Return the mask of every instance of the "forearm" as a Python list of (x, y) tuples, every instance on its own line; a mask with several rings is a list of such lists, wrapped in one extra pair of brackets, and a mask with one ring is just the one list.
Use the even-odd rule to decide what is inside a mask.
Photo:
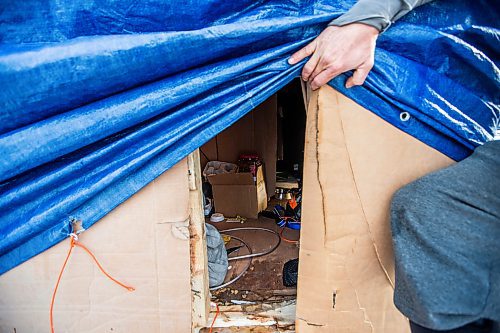
[(431, 0), (359, 0), (349, 11), (333, 21), (328, 25), (339, 26), (343, 26), (355, 22), (369, 25), (374, 27), (381, 32), (385, 31), (391, 24), (415, 8), (421, 5), (433, 1)]

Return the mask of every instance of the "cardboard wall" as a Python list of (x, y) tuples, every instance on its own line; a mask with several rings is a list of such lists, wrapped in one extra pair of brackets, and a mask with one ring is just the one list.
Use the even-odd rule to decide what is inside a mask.
[(452, 163), (450, 159), (394, 127), (329, 87), (324, 87), (311, 96), (307, 117), (301, 239), (296, 332), (361, 333), (409, 333), (408, 320), (400, 314), (393, 304), (394, 267), (388, 215), (390, 200), (396, 190), (415, 179)]
[(230, 127), (219, 134), (200, 148), (201, 156), (200, 154), (202, 169), (209, 160), (216, 160), (233, 163), (237, 161), (240, 154), (257, 152), (264, 161), (266, 188), (269, 197), (274, 195), (276, 180), (277, 138), (277, 96), (273, 95)]
[[(135, 292), (129, 292), (110, 281), (100, 272), (87, 254), (79, 248), (75, 248), (63, 276), (55, 302), (54, 315), (55, 332), (131, 332), (191, 332), (191, 299), (189, 233), (187, 228), (189, 195), (187, 161), (183, 160), (114, 210), (91, 228), (80, 235), (80, 241), (92, 250), (103, 266), (113, 277), (136, 288)], [(49, 318), (49, 308), (52, 294), (60, 268), (68, 251), (69, 241), (65, 241), (0, 276), (0, 332), (34, 333), (50, 331)]]

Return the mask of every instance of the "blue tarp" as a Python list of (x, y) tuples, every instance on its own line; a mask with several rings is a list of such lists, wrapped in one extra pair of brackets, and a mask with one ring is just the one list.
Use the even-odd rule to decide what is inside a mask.
[[(0, 274), (67, 238), (72, 217), (81, 220), (86, 229), (192, 151), (232, 124), (299, 74), (303, 63), (290, 67), (285, 60), (295, 51), (317, 36), (327, 23), (350, 8), (354, 0), (240, 0), (236, 1), (202, 0), (163, 1), (159, 0), (2, 0), (0, 7)], [(363, 87), (344, 90), (345, 74), (330, 82), (333, 87), (404, 131), (457, 160), (464, 158), (477, 146), (493, 138), (499, 123), (499, 15), (494, 1), (469, 1), (447, 0), (420, 7), (397, 23), (379, 38), (374, 68)], [(409, 121), (400, 121), (400, 113), (407, 111), (411, 117)]]

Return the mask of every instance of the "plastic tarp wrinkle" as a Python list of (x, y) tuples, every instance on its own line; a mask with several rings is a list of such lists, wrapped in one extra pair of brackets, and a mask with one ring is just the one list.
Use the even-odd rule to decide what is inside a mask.
[[(87, 228), (195, 149), (232, 124), (299, 74), (303, 63), (293, 66), (287, 65), (287, 58), (321, 32), (328, 22), (348, 10), (355, 1), (306, 0), (176, 1), (29, 0), (25, 1), (5, 1), (0, 4), (0, 191), (0, 274), (8, 270), (66, 238), (72, 217), (83, 221), (83, 226)], [(424, 5), (403, 18), (379, 38), (375, 66), (364, 85), (347, 90), (343, 87), (347, 75), (342, 75), (330, 83), (333, 87), (402, 130), (457, 160), (464, 158), (478, 145), (493, 139), (499, 128), (499, 17), (494, 1), (467, 1), (450, 0)], [(411, 115), (406, 122), (399, 119), (402, 111)]]

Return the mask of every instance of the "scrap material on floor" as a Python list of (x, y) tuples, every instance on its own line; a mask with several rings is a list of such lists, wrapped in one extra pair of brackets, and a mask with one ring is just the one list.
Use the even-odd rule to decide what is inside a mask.
[[(285, 287), (283, 283), (283, 266), (287, 262), (298, 257), (299, 249), (297, 243), (281, 241), (279, 245), (273, 252), (261, 257), (253, 258), (248, 269), (241, 278), (226, 287), (212, 291), (215, 301), (221, 304), (232, 304), (249, 305), (266, 301), (270, 302), (281, 301), (285, 299), (292, 299), (296, 297), (296, 287)], [(236, 238), (242, 239), (251, 249), (252, 253), (269, 251), (276, 243), (275, 237), (268, 232), (260, 230), (246, 230), (230, 233), (230, 236), (236, 236), (226, 244), (226, 248), (235, 251), (228, 256), (242, 256), (250, 253)], [(281, 230), (287, 239), (299, 240), (300, 231), (287, 228), (283, 229), (276, 224), (275, 220), (260, 216), (258, 219), (248, 219), (242, 223), (226, 222), (210, 223), (207, 218), (207, 222), (213, 225), (223, 234), (223, 230), (241, 227), (254, 227), (270, 229), (280, 234)], [(235, 261), (230, 261), (228, 273), (225, 282), (229, 281), (242, 272), (250, 262), (246, 258)]]
[[(290, 333), (295, 332), (295, 323), (296, 301), (297, 300), (293, 299), (269, 304), (265, 303), (250, 305), (235, 305), (219, 306), (219, 312), (212, 312), (208, 321), (214, 325), (211, 327), (215, 329), (212, 332), (220, 333), (239, 332), (277, 333), (276, 332)], [(210, 328), (200, 330), (200, 332), (210, 332)]]

